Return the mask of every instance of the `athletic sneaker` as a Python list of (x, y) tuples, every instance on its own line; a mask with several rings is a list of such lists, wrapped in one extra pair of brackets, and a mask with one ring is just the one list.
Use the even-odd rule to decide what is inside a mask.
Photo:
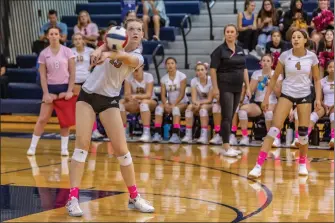
[(332, 138), (329, 143), (330, 148), (334, 148), (334, 138)]
[(308, 175), (308, 171), (306, 165), (307, 164), (299, 164), (299, 175), (306, 176)]
[(234, 134), (230, 134), (229, 140), (229, 144), (232, 145), (237, 145), (238, 143), (236, 136)]
[(207, 145), (205, 144), (208, 144), (208, 139), (207, 135), (201, 135), (199, 139), (198, 138), (197, 143), (203, 144)]
[(221, 137), (218, 133), (216, 134), (215, 134), (213, 138), (209, 141), (210, 144), (219, 145), (223, 144), (222, 143), (222, 138)]
[(253, 178), (257, 178), (261, 176), (261, 172), (262, 168), (259, 164), (256, 164), (254, 168), (249, 172), (248, 177)]
[(61, 152), (61, 156), (69, 156), (69, 152), (68, 149), (62, 149)]
[(192, 143), (192, 141), (193, 141), (191, 136), (185, 135), (181, 141), (183, 142), (181, 143)]
[(281, 145), (281, 140), (279, 138), (275, 138), (275, 140), (273, 142), (272, 146), (275, 147), (280, 147)]
[(159, 133), (155, 133), (152, 139), (152, 142), (158, 142), (162, 141), (162, 137)]
[(81, 217), (83, 215), (83, 211), (81, 209), (79, 205), (78, 199), (76, 197), (72, 197), (71, 200), (68, 201), (66, 205), (67, 210), (69, 215), (73, 217)]
[(99, 139), (104, 137), (97, 129), (93, 131), (92, 134), (91, 138), (94, 139)]
[(180, 144), (181, 142), (180, 137), (175, 133), (173, 133), (169, 141), (169, 143)]
[(221, 149), (220, 150), (220, 154), (224, 155), (222, 156), (235, 157), (239, 155), (237, 151), (231, 148), (227, 149), (229, 150)]
[(30, 147), (27, 152), (27, 155), (31, 156), (35, 155), (36, 149), (37, 148)]
[(144, 142), (150, 142), (151, 141), (151, 137), (150, 133), (143, 133), (139, 140), (139, 141)]
[(243, 136), (239, 143), (239, 145), (244, 145), (245, 146), (249, 145), (249, 137), (247, 136)]
[(128, 208), (130, 209), (134, 209), (144, 213), (153, 213), (155, 210), (153, 206), (147, 201), (145, 199), (141, 198), (139, 194), (138, 194), (136, 198), (133, 199), (129, 198)]

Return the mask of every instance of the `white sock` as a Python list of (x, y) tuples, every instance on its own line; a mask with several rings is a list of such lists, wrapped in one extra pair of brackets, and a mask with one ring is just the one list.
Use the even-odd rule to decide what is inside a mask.
[(207, 138), (207, 134), (208, 130), (207, 128), (205, 129), (206, 128), (202, 128), (201, 135), (200, 137), (204, 137)]
[(61, 174), (64, 175), (68, 175), (69, 173), (68, 161), (68, 157), (62, 157), (61, 160)]
[(187, 128), (186, 130), (186, 134), (188, 137), (192, 137), (192, 128)]
[(143, 133), (146, 134), (150, 134), (150, 128), (146, 127), (143, 127)]
[(40, 137), (41, 136), (37, 136), (33, 134), (32, 136), (31, 145), (30, 143), (30, 148), (35, 150), (39, 141)]
[(68, 136), (66, 137), (61, 136), (61, 146), (62, 152), (64, 150), (68, 150), (68, 145), (69, 137)]

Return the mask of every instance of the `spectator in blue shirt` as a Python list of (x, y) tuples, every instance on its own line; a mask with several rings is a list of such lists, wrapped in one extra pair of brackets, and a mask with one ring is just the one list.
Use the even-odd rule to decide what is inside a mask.
[(48, 19), (50, 20), (41, 27), (39, 37), (40, 35), (40, 40), (44, 41), (44, 40), (48, 39), (46, 37), (46, 32), (48, 29), (50, 27), (55, 26), (53, 27), (58, 27), (61, 31), (61, 41), (66, 43), (68, 31), (67, 30), (67, 25), (64, 23), (58, 21), (57, 12), (56, 10), (49, 10), (48, 15)]
[(139, 0), (121, 0), (121, 8), (122, 12), (121, 14), (122, 18), (121, 16), (121, 21), (124, 21), (127, 13), (130, 11), (135, 12), (136, 15), (137, 13)]

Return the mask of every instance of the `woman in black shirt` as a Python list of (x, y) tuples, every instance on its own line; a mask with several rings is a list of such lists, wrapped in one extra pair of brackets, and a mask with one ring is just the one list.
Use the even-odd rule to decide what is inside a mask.
[(224, 150), (221, 150), (222, 155), (231, 156), (237, 156), (242, 152), (230, 148), (229, 141), (230, 132), (233, 115), (236, 110), (240, 100), (243, 82), (246, 84), (246, 93), (249, 99), (251, 95), (250, 92), (248, 72), (246, 68), (245, 57), (243, 49), (235, 44), (237, 37), (237, 29), (235, 25), (229, 24), (224, 29), (225, 42), (222, 44), (213, 51), (211, 55), (211, 60), (210, 71), (213, 87), (213, 91), (214, 97), (218, 98), (222, 107), (221, 116), (222, 116), (221, 129), (221, 134), (223, 142), (223, 146)]

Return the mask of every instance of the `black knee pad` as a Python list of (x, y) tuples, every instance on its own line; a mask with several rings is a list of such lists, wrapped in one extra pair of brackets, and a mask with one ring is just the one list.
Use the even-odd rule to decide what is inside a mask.
[(298, 132), (299, 136), (307, 136), (308, 134), (308, 127), (303, 126), (299, 126), (298, 128)]

